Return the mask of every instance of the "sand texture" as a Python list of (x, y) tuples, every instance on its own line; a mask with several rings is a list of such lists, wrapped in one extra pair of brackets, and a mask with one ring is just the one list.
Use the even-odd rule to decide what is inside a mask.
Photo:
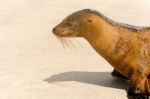
[(68, 48), (67, 47), (63, 48), (62, 44), (58, 41), (51, 31), (52, 28), (68, 15), (73, 12), (82, 9), (89, 8), (97, 10), (112, 19), (120, 22), (127, 23), (135, 25), (142, 25), (146, 26), (150, 25), (150, 0), (0, 0), (0, 99), (127, 99), (127, 95), (128, 83), (120, 79), (113, 78), (110, 74), (113, 69), (104, 59), (95, 52), (87, 42), (87, 41), (81, 38), (75, 38), (79, 43), (73, 41), (75, 48), (72, 47)]

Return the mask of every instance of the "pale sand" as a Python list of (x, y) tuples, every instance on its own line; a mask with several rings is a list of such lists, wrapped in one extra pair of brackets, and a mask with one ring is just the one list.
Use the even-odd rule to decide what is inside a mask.
[(136, 25), (150, 25), (150, 0), (83, 0), (0, 0), (0, 99), (126, 99), (128, 86), (127, 82), (111, 77), (110, 73), (113, 69), (105, 60), (98, 55), (84, 39), (80, 38), (76, 39), (81, 43), (79, 44), (74, 41), (75, 49), (64, 49), (59, 41), (55, 37), (51, 32), (51, 29), (65, 17), (69, 14), (75, 11), (86, 8), (90, 8), (95, 9), (101, 12), (106, 15), (110, 18), (120, 22), (130, 23)]

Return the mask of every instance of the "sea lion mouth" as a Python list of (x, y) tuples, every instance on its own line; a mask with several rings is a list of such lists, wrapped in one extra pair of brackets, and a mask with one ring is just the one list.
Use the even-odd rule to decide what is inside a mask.
[(63, 48), (67, 48), (66, 47), (70, 49), (75, 49), (75, 43), (78, 43), (81, 47), (82, 45), (83, 44), (79, 44), (81, 43), (73, 37), (70, 36), (70, 34), (66, 35), (64, 35), (57, 33), (53, 32), (58, 41), (60, 42), (63, 47)]
[(56, 37), (65, 38), (69, 38), (73, 37), (73, 34), (69, 33), (54, 33), (54, 35), (58, 36)]
[(55, 26), (52, 30), (53, 33), (60, 43), (62, 44), (63, 48), (67, 48), (66, 47), (70, 49), (71, 47), (71, 49), (75, 49), (75, 43), (78, 43), (81, 47), (82, 45), (83, 44), (79, 44), (81, 43), (74, 38), (76, 37), (73, 33), (69, 32), (61, 31), (62, 32), (58, 31), (58, 28), (57, 30)]
[(57, 29), (56, 27), (52, 29), (52, 31), (54, 34), (55, 35), (59, 37), (72, 37), (72, 34), (71, 33), (66, 31), (66, 30), (61, 29)]

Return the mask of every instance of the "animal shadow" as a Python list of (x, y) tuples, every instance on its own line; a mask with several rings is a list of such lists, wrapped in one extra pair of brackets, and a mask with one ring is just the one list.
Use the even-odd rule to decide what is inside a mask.
[(44, 80), (45, 81), (50, 82), (48, 83), (58, 82), (62, 82), (75, 81), (85, 83), (99, 86), (110, 87), (114, 88), (123, 89), (127, 91), (128, 87), (128, 82), (126, 80), (118, 78), (115, 77), (115, 78), (110, 75), (110, 72), (95, 72), (79, 71), (72, 71), (70, 72), (66, 72), (50, 76), (50, 77)]

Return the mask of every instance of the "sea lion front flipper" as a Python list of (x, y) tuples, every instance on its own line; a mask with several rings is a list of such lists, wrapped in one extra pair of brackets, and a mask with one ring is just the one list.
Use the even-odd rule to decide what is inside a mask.
[(139, 72), (132, 74), (130, 78), (130, 85), (128, 93), (128, 95), (134, 97), (136, 99), (149, 99), (150, 92), (149, 89), (149, 85), (147, 77), (140, 72)]
[(111, 74), (112, 76), (117, 77), (124, 79), (128, 79), (127, 78), (114, 69)]

